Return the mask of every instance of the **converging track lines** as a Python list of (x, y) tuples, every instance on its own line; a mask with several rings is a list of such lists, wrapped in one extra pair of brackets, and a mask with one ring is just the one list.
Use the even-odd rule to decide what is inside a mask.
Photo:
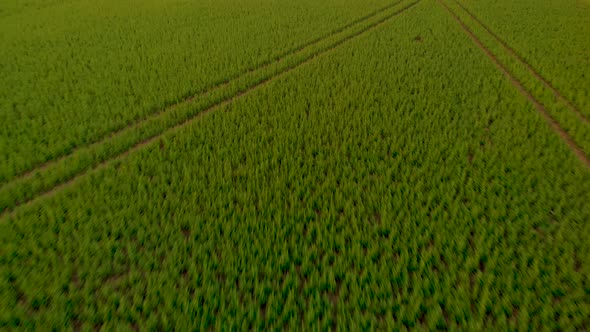
[[(192, 115), (178, 123), (170, 127), (164, 128), (158, 133), (150, 136), (136, 143), (131, 147), (113, 156), (109, 157), (94, 165), (89, 170), (85, 170), (76, 173), (64, 180), (57, 183), (42, 191), (36, 193), (20, 201), (16, 202), (11, 206), (7, 206), (0, 214), (0, 218), (10, 215), (19, 207), (32, 204), (39, 199), (49, 197), (59, 191), (73, 184), (79, 179), (91, 172), (107, 167), (111, 163), (122, 159), (131, 153), (136, 151), (149, 144), (153, 143), (166, 134), (180, 129), (186, 126), (195, 120), (218, 109), (230, 104), (239, 97), (246, 95), (256, 90), (298, 68), (308, 63), (314, 59), (322, 55), (334, 50), (343, 44), (361, 35), (377, 28), (391, 19), (396, 16), (403, 13), (418, 4), (421, 0), (416, 0), (402, 7), (401, 8), (349, 33), (321, 48), (287, 66), (256, 81), (249, 84), (234, 94)], [(356, 22), (358, 24), (376, 16), (378, 13), (362, 21)], [(301, 51), (313, 45), (309, 45), (299, 50)], [(283, 59), (279, 59), (274, 62), (279, 62)], [(181, 103), (188, 103), (187, 100)], [(342, 32), (348, 28), (343, 28)], [(321, 40), (324, 41), (328, 37)]]
[(577, 115), (579, 119), (585, 123), (590, 125), (590, 118), (579, 110), (573, 102), (568, 99), (558, 90), (521, 56), (501, 38), (487, 26), (472, 12), (457, 0), (453, 1), (464, 10), (467, 15), (468, 15), (487, 32), (511, 55), (517, 60), (539, 81), (548, 89), (553, 93), (555, 97), (566, 105), (571, 111)]
[(498, 59), (478, 38), (464, 22), (441, 0), (436, 0), (452, 17), (460, 26), (464, 32), (468, 35), (478, 48), (480, 48), (485, 54), (500, 70), (510, 81), (513, 86), (534, 105), (537, 110), (545, 119), (550, 125), (554, 132), (556, 132), (586, 167), (590, 168), (590, 159), (571, 137), (549, 113), (543, 104), (536, 99), (530, 92), (525, 89), (523, 85)]
[(297, 47), (292, 48), (273, 58), (238, 73), (231, 78), (216, 82), (196, 92), (190, 92), (181, 97), (180, 101), (172, 103), (147, 114), (117, 128), (115, 128), (84, 144), (75, 144), (70, 152), (63, 153), (52, 159), (48, 160), (18, 174), (4, 183), (8, 183), (21, 178), (30, 177), (35, 173), (43, 170), (61, 160), (75, 153), (81, 148), (99, 144), (121, 133), (135, 128), (150, 119), (156, 117), (181, 105), (189, 103), (201, 96), (207, 95), (216, 90), (222, 89), (251, 73), (267, 68), (276, 63), (282, 61), (286, 58), (292, 55), (302, 51), (336, 35), (358, 24), (368, 20), (402, 3), (404, 0), (399, 0), (363, 16), (312, 40)]

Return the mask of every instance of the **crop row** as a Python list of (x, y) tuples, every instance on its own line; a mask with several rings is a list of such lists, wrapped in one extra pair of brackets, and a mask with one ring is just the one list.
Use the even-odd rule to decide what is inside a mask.
[(590, 120), (576, 109), (571, 107), (567, 100), (554, 88), (540, 77), (532, 67), (525, 62), (495, 35), (489, 28), (484, 25), (469, 11), (458, 2), (444, 1), (441, 4), (448, 9), (450, 14), (456, 17), (459, 23), (464, 26), (464, 30), (474, 38), (475, 42), (480, 44), (482, 48), (497, 65), (514, 83), (531, 101), (547, 120), (549, 124), (564, 141), (579, 157), (582, 163), (590, 166)]
[(98, 3), (83, 1), (64, 1), (39, 9), (35, 8), (0, 18), (0, 30), (4, 32), (0, 38), (0, 110), (0, 184), (47, 162), (68, 154), (81, 146), (85, 146), (188, 97), (202, 92), (292, 52), (322, 36), (326, 36), (359, 17), (390, 5), (391, 0), (371, 0), (362, 4), (355, 0), (344, 0), (280, 2), (268, 0), (222, 1), (161, 1), (151, 0), (135, 3), (108, 0)]
[(490, 2), (486, 2), (471, 0), (460, 0), (461, 5), (478, 16), (483, 23), (488, 26), (500, 36), (528, 63), (536, 69), (586, 116), (590, 116), (590, 81), (587, 76), (590, 71), (590, 39), (586, 37), (590, 34), (590, 26), (588, 19), (590, 12), (590, 6), (586, 1), (568, 0), (557, 2), (548, 0), (534, 1), (509, 1), (505, 0)]
[(464, 11), (479, 25), (499, 43), (503, 46), (503, 48), (526, 67), (532, 75), (554, 94), (557, 99), (568, 106), (568, 108), (578, 116), (580, 120), (590, 124), (589, 114), (585, 112), (580, 111), (576, 105), (566, 97), (541, 74), (534, 68), (516, 51), (484, 23), (471, 11), (459, 2), (455, 0), (455, 3), (459, 5), (463, 11)]
[(410, 10), (370, 31), (208, 114), (91, 173), (61, 191), (20, 208), (0, 223), (0, 327), (52, 327), (168, 329), (381, 329), (392, 330), (449, 328), (454, 330), (579, 329), (590, 328), (590, 253), (587, 194), (590, 190), (590, 173), (552, 131), (531, 105), (468, 38), (450, 15), (433, 1), (422, 1)]
[(414, 5), (416, 2), (397, 2), (395, 6), (388, 7), (340, 29), (335, 33), (320, 39), (268, 64), (208, 91), (194, 98), (190, 98), (136, 124), (125, 128), (96, 143), (74, 151), (74, 153), (47, 164), (36, 172), (28, 174), (6, 184), (0, 188), (0, 209), (8, 211), (41, 195), (48, 194), (54, 189), (84, 174), (87, 169), (98, 167), (103, 162), (126, 155), (130, 149), (138, 149), (148, 142), (157, 139), (164, 131), (177, 129), (204, 112), (210, 111), (242, 94), (246, 93), (279, 75), (321, 54), (330, 50), (380, 24)]

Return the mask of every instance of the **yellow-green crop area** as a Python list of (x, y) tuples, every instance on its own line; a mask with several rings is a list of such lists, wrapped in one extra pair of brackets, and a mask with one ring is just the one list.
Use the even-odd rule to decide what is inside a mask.
[(0, 329), (5, 330), (353, 330), (590, 330), (590, 7), (590, 3), (578, 0), (289, 0), (54, 0), (0, 1)]

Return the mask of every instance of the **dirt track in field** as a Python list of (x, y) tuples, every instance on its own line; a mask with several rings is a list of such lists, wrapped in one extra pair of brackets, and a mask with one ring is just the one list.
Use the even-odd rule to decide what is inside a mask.
[(584, 114), (569, 100), (560, 92), (521, 56), (501, 38), (487, 26), (467, 8), (457, 0), (454, 0), (456, 4), (460, 7), (476, 22), (498, 42), (508, 53), (516, 59), (539, 81), (548, 89), (553, 93), (556, 98), (562, 102), (574, 113), (578, 116), (580, 120), (586, 124), (590, 125), (590, 118)]
[(468, 35), (477, 47), (482, 50), (485, 54), (508, 79), (514, 87), (533, 104), (538, 111), (550, 125), (553, 131), (558, 134), (567, 145), (586, 167), (590, 168), (590, 159), (569, 135), (549, 113), (543, 104), (542, 104), (529, 92), (523, 86), (508, 70), (496, 57), (477, 37), (461, 19), (441, 0), (436, 0), (452, 17), (460, 26), (464, 32)]
[(44, 170), (63, 159), (74, 154), (82, 148), (102, 144), (107, 140), (135, 129), (148, 120), (155, 118), (175, 108), (194, 101), (196, 98), (205, 96), (217, 90), (220, 90), (243, 78), (248, 74), (265, 69), (274, 64), (280, 63), (290, 56), (294, 55), (307, 49), (346, 30), (402, 3), (404, 0), (399, 0), (372, 12), (330, 32), (298, 47), (287, 51), (275, 58), (267, 61), (253, 68), (246, 69), (229, 79), (215, 83), (199, 91), (190, 93), (189, 97), (184, 97), (181, 101), (171, 104), (134, 120), (130, 123), (114, 129), (107, 132), (85, 144), (75, 144), (70, 152), (62, 154), (55, 158), (46, 161), (38, 165), (15, 176), (11, 179), (6, 181), (4, 184), (33, 176), (37, 172)]
[[(0, 213), (0, 219), (13, 214), (17, 208), (33, 204), (37, 200), (50, 197), (59, 191), (68, 187), (76, 183), (82, 177), (92, 172), (105, 168), (111, 163), (123, 159), (130, 154), (146, 146), (155, 142), (165, 134), (182, 129), (194, 121), (212, 112), (230, 104), (238, 98), (251, 93), (265, 86), (271, 82), (310, 62), (320, 56), (336, 49), (343, 44), (353, 39), (377, 28), (396, 16), (400, 15), (418, 4), (422, 0), (417, 0), (413, 2), (350, 35), (346, 36), (327, 47), (311, 55), (304, 60), (288, 67), (258, 82), (253, 84), (234, 95), (220, 102), (213, 105), (178, 124), (168, 128), (159, 133), (141, 141), (125, 151), (117, 155), (107, 159), (97, 164), (90, 170), (78, 173), (72, 177), (56, 185), (49, 189), (38, 194), (23, 202), (21, 202), (10, 208), (6, 209)], [(174, 107), (189, 101), (185, 101), (173, 106)], [(303, 49), (313, 45), (309, 45)], [(191, 100), (196, 96), (192, 96)]]

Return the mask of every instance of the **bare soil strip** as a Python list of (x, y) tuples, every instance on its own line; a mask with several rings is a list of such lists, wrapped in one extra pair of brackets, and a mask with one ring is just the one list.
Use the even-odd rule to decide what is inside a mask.
[(195, 98), (209, 94), (214, 91), (222, 89), (243, 78), (250, 73), (262, 70), (282, 61), (286, 58), (305, 50), (345, 30), (374, 17), (379, 14), (400, 4), (404, 0), (399, 0), (372, 12), (368, 14), (315, 39), (308, 42), (296, 48), (291, 49), (274, 58), (264, 62), (253, 68), (246, 69), (230, 78), (219, 82), (215, 82), (210, 86), (196, 92), (189, 92), (188, 96), (182, 97), (181, 101), (173, 103), (162, 108), (156, 110), (119, 127), (105, 133), (95, 139), (83, 144), (75, 144), (70, 152), (65, 153), (53, 158), (20, 173), (4, 183), (9, 183), (19, 179), (27, 178), (57, 162), (75, 153), (82, 148), (103, 143), (106, 140), (129, 130), (134, 129), (141, 124), (150, 119), (156, 117), (177, 107), (192, 102)]
[(457, 0), (454, 0), (456, 4), (460, 7), (476, 22), (496, 40), (508, 53), (516, 59), (539, 81), (548, 89), (553, 93), (556, 98), (562, 102), (586, 124), (590, 125), (590, 118), (584, 114), (569, 100), (561, 93), (546, 79), (535, 69), (521, 56), (502, 39), (487, 26), (467, 8)]
[(417, 0), (413, 2), (369, 25), (360, 30), (341, 39), (311, 55), (299, 62), (292, 65), (278, 73), (270, 76), (244, 89), (235, 95), (224, 100), (206, 109), (176, 125), (166, 129), (159, 133), (139, 142), (129, 149), (115, 156), (95, 165), (92, 169), (84, 172), (78, 173), (69, 179), (62, 182), (45, 191), (38, 194), (23, 202), (5, 210), (0, 213), (0, 219), (13, 214), (16, 209), (20, 207), (31, 205), (40, 199), (51, 197), (59, 191), (73, 185), (83, 177), (91, 173), (107, 167), (113, 162), (121, 160), (130, 154), (150, 144), (154, 143), (164, 135), (181, 129), (208, 114), (230, 104), (238, 98), (249, 94), (263, 87), (279, 78), (304, 65), (309, 63), (316, 58), (332, 51), (345, 43), (370, 31), (374, 30), (394, 17), (399, 15), (418, 4), (422, 0)]
[(590, 168), (590, 159), (559, 124), (548, 112), (543, 104), (542, 104), (529, 92), (523, 86), (508, 70), (496, 57), (477, 37), (469, 28), (445, 3), (440, 0), (436, 0), (453, 18), (461, 27), (464, 31), (472, 40), (501, 71), (510, 81), (512, 85), (518, 89), (520, 93), (530, 101), (550, 125), (554, 132), (558, 134), (567, 145), (586, 167)]

